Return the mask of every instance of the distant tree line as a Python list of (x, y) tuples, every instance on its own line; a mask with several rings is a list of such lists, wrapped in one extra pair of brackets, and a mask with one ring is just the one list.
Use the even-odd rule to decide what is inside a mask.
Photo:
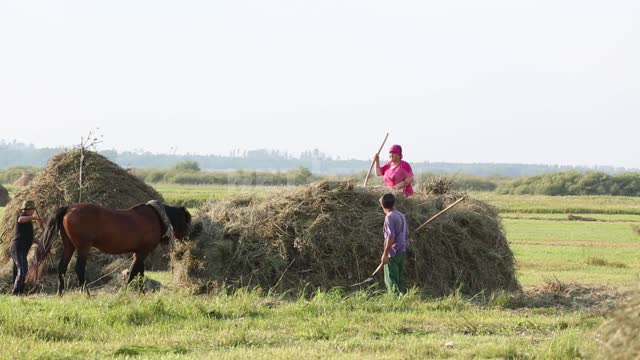
[(602, 172), (593, 172), (581, 173), (573, 171), (534, 176), (517, 179), (501, 184), (496, 191), (501, 194), (528, 195), (549, 195), (553, 196), (572, 195), (602, 195), (625, 196), (640, 196), (640, 173), (625, 173), (617, 175), (612, 175)]
[[(370, 160), (360, 160), (333, 158), (315, 149), (296, 155), (279, 151), (259, 149), (257, 150), (244, 151), (234, 150), (227, 155), (165, 154), (158, 154), (142, 151), (125, 151), (105, 150), (99, 152), (121, 166), (129, 168), (152, 169), (170, 169), (178, 162), (189, 161), (196, 162), (202, 171), (228, 171), (249, 169), (261, 172), (282, 172), (302, 168), (308, 169), (314, 174), (323, 176), (342, 175), (352, 175), (369, 169)], [(439, 162), (414, 162), (408, 156), (415, 173), (453, 174), (458, 173), (487, 177), (493, 176), (513, 178), (574, 170), (578, 172), (596, 171), (612, 174), (624, 173), (628, 169), (613, 167), (598, 167), (594, 168), (550, 165), (481, 163), (462, 164)], [(37, 148), (32, 145), (15, 142), (0, 141), (0, 169), (19, 166), (27, 166), (44, 167), (54, 154), (64, 151), (64, 148)]]
[(148, 169), (131, 169), (130, 172), (143, 181), (152, 184), (165, 183), (187, 185), (227, 185), (250, 186), (269, 186), (292, 185), (300, 185), (307, 184), (320, 178), (314, 175), (306, 168), (297, 168), (282, 172), (251, 171), (243, 170), (239, 170), (227, 172), (205, 172), (194, 169), (187, 169), (189, 162), (183, 162), (178, 164), (172, 169), (168, 170)]

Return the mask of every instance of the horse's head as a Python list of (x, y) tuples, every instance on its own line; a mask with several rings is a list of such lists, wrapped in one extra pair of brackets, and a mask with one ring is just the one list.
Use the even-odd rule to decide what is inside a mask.
[(174, 230), (174, 235), (176, 238), (181, 240), (187, 238), (191, 230), (191, 215), (188, 210), (184, 207), (174, 207), (164, 204), (165, 210)]

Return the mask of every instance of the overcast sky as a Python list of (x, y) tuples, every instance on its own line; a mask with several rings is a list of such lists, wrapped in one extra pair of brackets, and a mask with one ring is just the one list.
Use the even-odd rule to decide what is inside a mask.
[(619, 166), (640, 168), (638, 145), (640, 130), (640, 1), (488, 1), (262, 0), (206, 1), (0, 1), (0, 7), (0, 139), (16, 139), (39, 146), (71, 145), (97, 126), (104, 139), (99, 149), (142, 149), (154, 152), (228, 154), (231, 149), (279, 149), (296, 154), (315, 147), (335, 157), (367, 159), (376, 151), (386, 132), (391, 132), (391, 142), (402, 144), (408, 161), (499, 162)]

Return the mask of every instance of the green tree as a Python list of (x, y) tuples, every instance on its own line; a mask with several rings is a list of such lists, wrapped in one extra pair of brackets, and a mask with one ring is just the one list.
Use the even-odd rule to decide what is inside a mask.
[(192, 171), (197, 172), (201, 170), (198, 163), (195, 161), (182, 161), (175, 164), (174, 169), (180, 171)]

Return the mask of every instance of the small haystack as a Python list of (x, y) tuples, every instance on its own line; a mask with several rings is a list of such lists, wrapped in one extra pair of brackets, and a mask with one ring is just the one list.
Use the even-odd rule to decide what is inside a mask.
[(613, 318), (602, 326), (599, 331), (602, 341), (601, 348), (603, 358), (610, 359), (636, 359), (640, 358), (640, 297), (638, 293), (634, 293), (621, 308), (620, 308), (613, 314)]
[[(271, 193), (266, 198), (239, 196), (220, 202), (209, 202), (198, 211), (194, 222), (196, 231), (188, 242), (179, 244), (173, 255), (174, 282), (182, 287), (188, 287), (197, 292), (214, 290), (223, 284), (232, 288), (248, 286), (280, 291), (326, 289), (339, 286), (346, 287), (367, 278), (377, 266), (382, 252), (384, 214), (377, 201), (385, 190), (356, 188), (346, 183), (324, 181), (300, 188), (287, 189)], [(459, 288), (466, 294), (475, 294), (483, 290), (518, 290), (519, 285), (515, 277), (513, 254), (508, 245), (496, 209), (479, 201), (467, 200), (418, 232), (411, 232), (406, 278), (408, 287), (416, 286), (433, 296), (445, 295)], [(450, 193), (444, 196), (419, 197), (400, 199), (397, 208), (406, 215), (411, 229), (415, 228), (461, 195)]]
[(19, 178), (12, 184), (19, 187), (24, 187), (29, 185), (34, 178), (36, 176), (32, 173), (23, 173), (20, 178)]
[(419, 192), (428, 195), (444, 195), (452, 191), (454, 179), (444, 176), (430, 176), (421, 184), (418, 187)]
[[(27, 187), (21, 189), (7, 206), (0, 227), (0, 245), (3, 250), (0, 261), (4, 266), (0, 275), (11, 276), (11, 262), (7, 255), (9, 244), (15, 232), (15, 218), (23, 201), (29, 199), (35, 202), (39, 215), (46, 220), (59, 206), (66, 206), (78, 202), (81, 190), (82, 202), (90, 202), (113, 208), (125, 208), (154, 199), (163, 200), (161, 195), (138, 179), (103, 156), (93, 152), (84, 150), (82, 190), (79, 185), (80, 155), (79, 149), (58, 154), (50, 159), (47, 168), (40, 172)], [(128, 259), (130, 255), (114, 256), (100, 253), (93, 249), (87, 265), (87, 281), (95, 280), (103, 275), (103, 268), (119, 259)], [(59, 237), (55, 242), (53, 271), (60, 255), (61, 243)], [(169, 261), (156, 255), (152, 258), (154, 262), (162, 261), (167, 265)], [(40, 224), (35, 224), (36, 236), (40, 236), (41, 230)], [(71, 274), (75, 261), (75, 257), (69, 267)], [(77, 281), (74, 275), (72, 281)], [(159, 264), (148, 264), (152, 266)]]
[(1, 185), (0, 186), (0, 206), (4, 207), (5, 206), (8, 204), (11, 199), (10, 198), (9, 193), (7, 189)]

